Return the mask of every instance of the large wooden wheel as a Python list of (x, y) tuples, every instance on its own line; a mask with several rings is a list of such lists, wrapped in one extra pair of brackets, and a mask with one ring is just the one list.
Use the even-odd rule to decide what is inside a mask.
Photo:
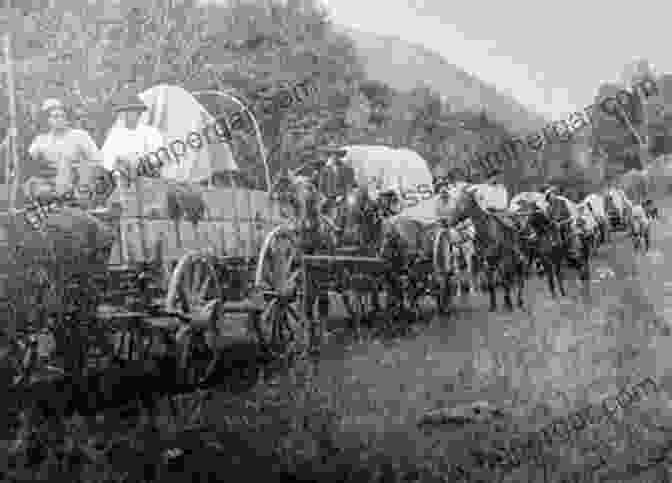
[(302, 266), (301, 251), (298, 246), (295, 234), (290, 228), (283, 226), (276, 228), (268, 234), (261, 248), (255, 275), (255, 286), (258, 296), (263, 297), (265, 308), (256, 321), (255, 331), (262, 349), (275, 356), (302, 355), (308, 349), (310, 335), (309, 326), (310, 322), (305, 314), (305, 292), (304, 288), (305, 274)]
[(191, 252), (184, 255), (177, 264), (170, 278), (165, 304), (168, 313), (178, 314), (185, 324), (177, 333), (178, 359), (178, 375), (181, 383), (191, 386), (204, 383), (214, 371), (218, 357), (218, 351), (215, 343), (218, 329), (216, 324), (219, 314), (219, 304), (222, 288), (211, 256), (196, 252)]

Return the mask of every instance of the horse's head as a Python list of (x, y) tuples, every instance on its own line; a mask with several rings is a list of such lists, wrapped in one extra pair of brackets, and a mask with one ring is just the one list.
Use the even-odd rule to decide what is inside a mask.
[(441, 203), (438, 210), (441, 217), (449, 226), (453, 226), (467, 218), (473, 218), (478, 216), (478, 213), (483, 211), (480, 206), (476, 198), (478, 187), (473, 185), (464, 184), (456, 186), (449, 190), (444, 191), (440, 196)]
[(379, 216), (378, 204), (370, 195), (369, 190), (365, 187), (354, 187), (343, 198), (340, 205), (340, 211), (337, 224), (343, 231), (343, 236), (345, 244), (354, 244), (358, 245), (372, 240), (378, 228), (380, 219)]
[(315, 219), (319, 216), (321, 197), (313, 179), (305, 176), (295, 175), (290, 171), (277, 179), (274, 185), (273, 192), (274, 197), (283, 205), (290, 208), (296, 218), (303, 219)]
[(570, 214), (565, 200), (559, 196), (557, 194), (554, 190), (548, 190), (545, 195), (545, 199), (548, 205), (548, 212), (551, 219), (556, 220), (561, 219), (568, 218)]

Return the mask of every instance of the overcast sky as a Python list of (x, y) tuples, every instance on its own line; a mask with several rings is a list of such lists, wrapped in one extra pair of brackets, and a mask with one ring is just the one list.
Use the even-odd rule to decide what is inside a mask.
[[(331, 12), (333, 21), (375, 33), (398, 36), (409, 41), (422, 44), (440, 53), (450, 62), (476, 75), (515, 97), (541, 114), (553, 119), (566, 117), (569, 112), (591, 104), (600, 82), (620, 80), (625, 64), (639, 57), (648, 58), (659, 72), (671, 72), (672, 54), (663, 34), (670, 31), (672, 3), (655, 0), (644, 2), (616, 2), (601, 0), (565, 0), (561, 2), (541, 2), (529, 0), (488, 1), (416, 0), (322, 0)], [(637, 7), (642, 10), (638, 28), (634, 22), (639, 13)]]

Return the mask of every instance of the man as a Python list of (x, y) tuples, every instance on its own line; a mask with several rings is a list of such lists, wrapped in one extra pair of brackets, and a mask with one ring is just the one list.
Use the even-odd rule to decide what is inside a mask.
[(139, 123), (140, 116), (148, 108), (137, 95), (127, 95), (116, 104), (115, 111), (117, 118), (102, 148), (103, 164), (107, 170), (119, 173), (129, 181), (135, 179), (138, 175), (147, 176), (158, 176), (162, 166), (158, 165), (139, 165), (140, 158), (163, 147), (163, 137), (156, 127)]
[(87, 132), (79, 129), (74, 129), (69, 126), (66, 115), (66, 109), (62, 101), (52, 98), (45, 101), (42, 107), (42, 112), (47, 115), (49, 130), (46, 134), (41, 134), (37, 136), (28, 149), (29, 156), (38, 163), (36, 167), (38, 174), (30, 178), (24, 186), (27, 195), (35, 197), (41, 194), (52, 193), (61, 195), (73, 190), (79, 186), (91, 186), (93, 181), (93, 168), (101, 164), (102, 160), (99, 149)]

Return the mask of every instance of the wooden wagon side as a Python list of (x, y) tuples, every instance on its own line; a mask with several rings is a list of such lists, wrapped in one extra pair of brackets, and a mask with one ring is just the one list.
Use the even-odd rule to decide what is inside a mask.
[(110, 202), (120, 202), (123, 214), (121, 222), (119, 243), (114, 248), (110, 263), (115, 264), (151, 261), (152, 250), (158, 242), (162, 244), (164, 261), (176, 261), (188, 250), (198, 250), (220, 257), (256, 258), (265, 235), (273, 227), (283, 222), (278, 205), (268, 201), (268, 194), (262, 191), (227, 187), (206, 187), (195, 184), (189, 186), (190, 190), (201, 196), (207, 209), (202, 220), (194, 224), (183, 218), (175, 221), (169, 217), (167, 197), (176, 185), (165, 180), (142, 178), (140, 184), (142, 203), (138, 203), (138, 190), (134, 187), (116, 191)]

